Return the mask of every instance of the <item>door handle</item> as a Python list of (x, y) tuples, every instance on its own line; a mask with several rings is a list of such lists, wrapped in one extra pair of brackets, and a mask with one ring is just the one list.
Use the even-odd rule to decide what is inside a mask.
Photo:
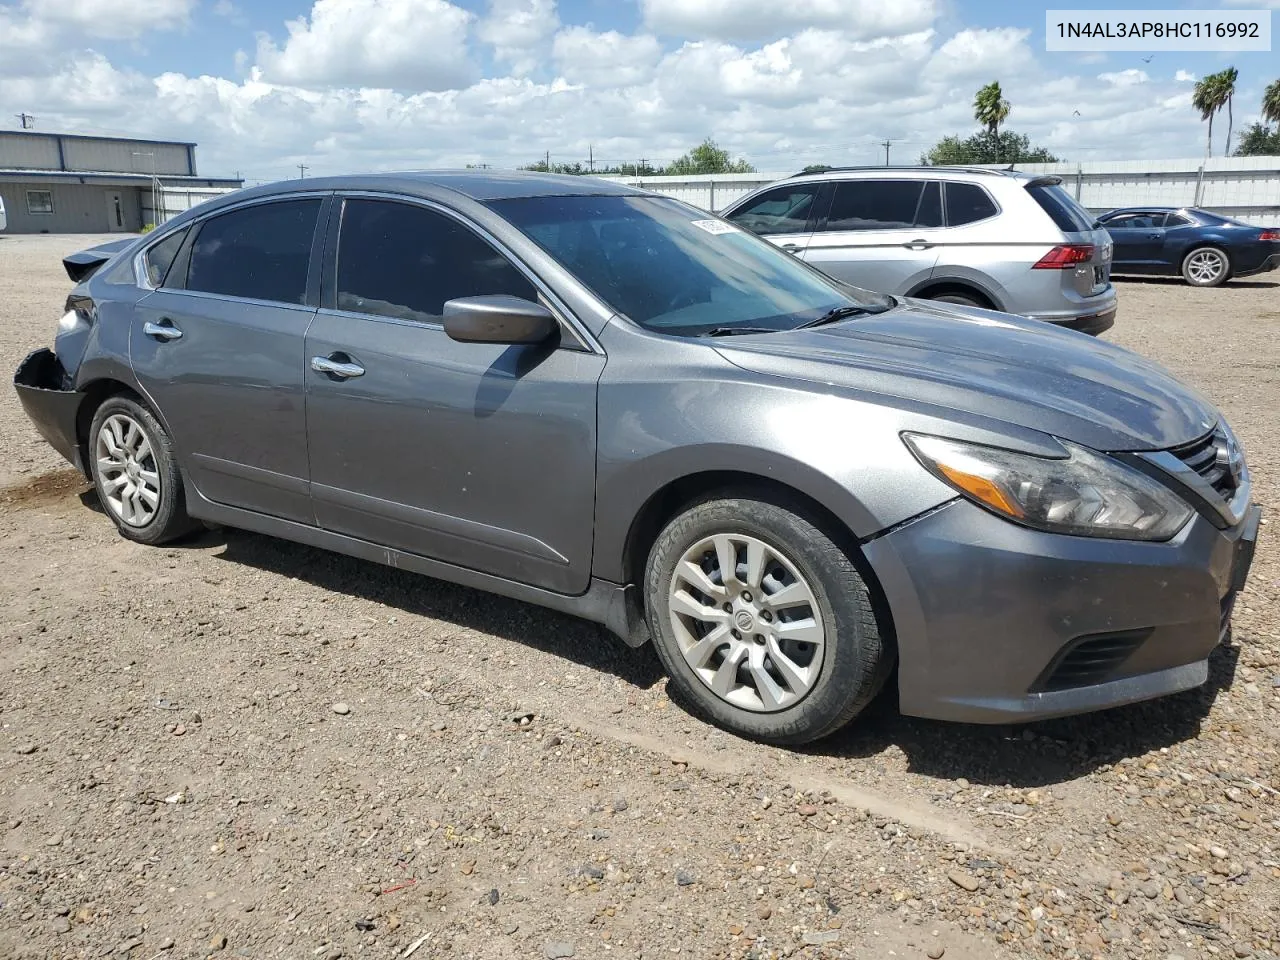
[(795, 254), (799, 252), (800, 248), (798, 244), (788, 243), (782, 245), (781, 249), (789, 253)]
[(1150, 239), (1161, 239), (1162, 234), (1158, 233), (1152, 233), (1148, 235)]
[(365, 369), (357, 363), (346, 360), (335, 359), (337, 355), (329, 357), (312, 357), (311, 362), (311, 368), (315, 371), (326, 374), (334, 378), (343, 380), (361, 376), (365, 373)]
[(174, 326), (170, 320), (163, 318), (160, 323), (145, 322), (143, 328), (144, 335), (163, 342), (179, 339), (183, 336), (183, 332)]
[(903, 244), (904, 248), (915, 250), (926, 250), (931, 248), (935, 244), (923, 239), (917, 239)]

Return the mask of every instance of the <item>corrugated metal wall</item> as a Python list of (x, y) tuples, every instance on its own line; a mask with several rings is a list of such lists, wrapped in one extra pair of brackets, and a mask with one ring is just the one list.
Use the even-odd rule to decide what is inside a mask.
[[(4, 201), (8, 223), (5, 233), (104, 233), (111, 229), (108, 217), (108, 195), (116, 193), (120, 194), (125, 231), (136, 232), (142, 228), (139, 188), (57, 183), (22, 183), (0, 182), (0, 195)], [(28, 214), (27, 194), (28, 190), (49, 191), (52, 195), (54, 212), (50, 214)]]
[(152, 192), (146, 188), (142, 192), (142, 215), (145, 222), (157, 225), (161, 224), (190, 208), (210, 199), (235, 191), (235, 188), (220, 188), (212, 187), (189, 189), (178, 187), (169, 187), (157, 192), (156, 199), (159, 206), (159, 220), (152, 208)]
[(63, 139), (66, 169), (77, 171), (108, 171), (152, 173), (160, 174), (187, 175), (188, 171), (187, 148), (183, 145), (124, 141)]
[[(1261, 225), (1280, 225), (1280, 157), (1253, 157), (1249, 158), (1215, 158), (1207, 160), (1103, 161), (1082, 163), (1030, 164), (1017, 168), (1026, 172), (1058, 175), (1085, 206), (1097, 212), (1120, 206), (1150, 205), (1171, 206), (1199, 206)], [(756, 188), (792, 175), (788, 172), (674, 177), (608, 178), (681, 199), (693, 205), (716, 212), (723, 210), (731, 201)]]
[(56, 141), (51, 138), (25, 136), (19, 133), (7, 132), (0, 132), (0, 168), (55, 170), (59, 168), (59, 155)]

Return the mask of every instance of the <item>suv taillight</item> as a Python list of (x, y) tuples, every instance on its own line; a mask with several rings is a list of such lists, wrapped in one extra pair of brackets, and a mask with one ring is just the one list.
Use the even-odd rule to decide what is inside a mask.
[(1265, 229), (1260, 235), (1258, 239), (1262, 241), (1267, 241), (1280, 242), (1280, 229)]
[(1089, 262), (1093, 256), (1095, 247), (1091, 244), (1068, 244), (1055, 246), (1038, 261), (1033, 265), (1033, 269), (1069, 269), (1080, 264)]

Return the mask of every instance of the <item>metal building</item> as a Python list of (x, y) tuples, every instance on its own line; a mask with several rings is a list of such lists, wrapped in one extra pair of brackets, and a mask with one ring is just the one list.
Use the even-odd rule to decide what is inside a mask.
[(158, 224), (200, 199), (242, 187), (240, 179), (197, 176), (194, 143), (114, 138), (24, 131), (0, 131), (0, 196), (7, 214), (7, 233), (76, 233), (137, 232), (147, 224)]

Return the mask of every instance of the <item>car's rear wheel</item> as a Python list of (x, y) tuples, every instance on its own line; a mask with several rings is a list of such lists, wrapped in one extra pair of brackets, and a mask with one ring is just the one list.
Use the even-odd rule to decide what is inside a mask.
[(163, 543), (190, 531), (194, 526), (186, 511), (181, 476), (173, 453), (172, 442), (161, 424), (145, 406), (127, 396), (116, 396), (105, 401), (96, 412), (90, 429), (89, 448), (91, 471), (100, 502), (124, 537), (146, 544)]
[(952, 292), (945, 292), (929, 297), (929, 299), (939, 302), (947, 303), (971, 307), (986, 308), (988, 305), (982, 302), (974, 296), (962, 293)]
[(748, 497), (727, 497), (699, 503), (673, 519), (659, 535), (650, 553), (646, 577), (646, 610), (654, 643), (676, 689), (692, 707), (725, 729), (765, 742), (794, 745), (818, 739), (840, 729), (876, 696), (892, 664), (892, 653), (882, 639), (863, 580), (845, 552), (799, 510)]
[(1207, 287), (1215, 287), (1226, 281), (1230, 274), (1230, 262), (1226, 252), (1214, 247), (1202, 247), (1190, 251), (1183, 260), (1182, 274), (1187, 283), (1194, 286)]

